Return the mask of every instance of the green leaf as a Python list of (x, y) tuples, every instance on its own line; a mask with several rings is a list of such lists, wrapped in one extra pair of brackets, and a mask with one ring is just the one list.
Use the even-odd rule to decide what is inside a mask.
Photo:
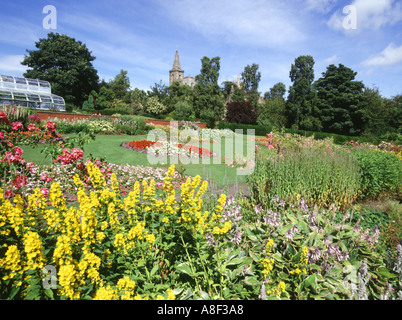
[(176, 265), (176, 270), (177, 270), (182, 273), (184, 273), (190, 276), (190, 277), (194, 277), (194, 273), (192, 271), (190, 266), (186, 263), (182, 263), (177, 266)]
[(155, 265), (152, 269), (150, 273), (150, 276), (153, 277), (157, 271), (158, 271), (159, 267), (158, 265)]
[(388, 269), (384, 267), (379, 267), (378, 271), (379, 273), (380, 274), (385, 277), (389, 279), (390, 278), (395, 278), (396, 276), (397, 275)]
[(202, 299), (207, 300), (211, 299), (209, 295), (207, 295), (209, 294), (201, 290), (200, 292)]
[(226, 264), (227, 266), (232, 265), (237, 265), (243, 262), (245, 260), (240, 258), (236, 258), (231, 260)]
[(13, 287), (10, 293), (10, 296), (7, 298), (10, 300), (12, 300), (20, 290), (20, 287)]
[(244, 281), (247, 284), (252, 286), (256, 286), (261, 285), (260, 281), (255, 277), (246, 277)]
[(259, 263), (259, 262), (261, 258), (261, 256), (255, 253), (251, 252), (249, 252), (249, 253), (251, 257), (254, 261)]
[(193, 294), (192, 290), (191, 289), (190, 287), (185, 293), (182, 299), (183, 300), (187, 300), (191, 298)]
[(293, 227), (293, 224), (289, 224), (289, 225), (284, 226), (279, 233), (279, 234), (283, 236), (283, 235)]
[(44, 291), (45, 295), (51, 299), (51, 300), (55, 300), (54, 299), (53, 291), (50, 289), (45, 289)]

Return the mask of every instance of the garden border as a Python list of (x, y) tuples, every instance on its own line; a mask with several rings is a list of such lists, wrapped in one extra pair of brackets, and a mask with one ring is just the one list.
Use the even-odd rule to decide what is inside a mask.
[[(88, 115), (71, 113), (62, 113), (38, 111), (37, 113), (40, 119), (45, 121), (57, 118), (57, 119), (64, 120), (72, 121), (77, 120), (82, 120), (95, 116), (100, 118), (104, 117), (103, 115), (95, 114)], [(169, 126), (171, 122), (170, 120), (151, 119), (147, 119), (145, 123), (150, 124), (165, 126)], [(206, 123), (197, 122), (193, 122), (201, 129), (207, 128), (207, 127)], [(112, 116), (112, 118), (118, 118)]]

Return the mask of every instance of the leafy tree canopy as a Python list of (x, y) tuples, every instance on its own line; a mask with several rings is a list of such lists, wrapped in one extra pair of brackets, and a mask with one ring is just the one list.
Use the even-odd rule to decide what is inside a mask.
[(356, 72), (349, 68), (341, 64), (337, 67), (332, 63), (322, 75), (322, 77), (315, 82), (315, 87), (317, 91), (318, 107), (321, 112), (321, 120), (324, 131), (342, 134), (346, 134), (357, 135), (361, 133), (364, 127), (365, 121), (367, 120), (366, 111), (366, 100), (363, 94), (364, 84), (360, 81), (355, 81)]
[(88, 93), (98, 89), (98, 77), (97, 72), (91, 63), (96, 59), (88, 49), (85, 44), (66, 35), (61, 35), (57, 33), (49, 33), (47, 37), (40, 39), (35, 44), (36, 50), (27, 50), (28, 55), (26, 55), (21, 63), (29, 68), (23, 76), (29, 78), (38, 78), (44, 80), (49, 81), (52, 87), (52, 93), (62, 96), (67, 103), (71, 103), (79, 107), (87, 99)]

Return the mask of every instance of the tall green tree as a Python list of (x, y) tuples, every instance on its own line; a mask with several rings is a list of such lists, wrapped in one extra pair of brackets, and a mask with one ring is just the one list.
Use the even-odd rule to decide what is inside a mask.
[(258, 88), (261, 77), (261, 73), (258, 71), (259, 67), (259, 65), (254, 63), (251, 66), (247, 65), (241, 75), (242, 81), (243, 82), (245, 91), (249, 94), (258, 92)]
[(88, 49), (81, 41), (77, 41), (69, 36), (50, 32), (45, 39), (44, 37), (34, 44), (37, 50), (27, 50), (28, 56), (26, 54), (21, 64), (29, 67), (23, 77), (32, 78), (38, 78), (44, 80), (49, 81), (52, 87), (52, 93), (62, 96), (67, 103), (71, 103), (77, 106), (81, 106), (92, 90), (98, 91), (98, 78), (97, 71), (92, 64), (95, 58)]
[(258, 108), (257, 124), (261, 125), (274, 127), (279, 128), (283, 128), (286, 124), (286, 102), (284, 96), (286, 92), (286, 86), (281, 82), (274, 84), (270, 91), (265, 93), (264, 96), (265, 102), (259, 105)]
[(388, 122), (392, 116), (392, 109), (389, 104), (387, 104), (385, 99), (381, 96), (378, 87), (371, 88), (365, 87), (363, 91), (363, 94), (366, 100), (366, 109), (367, 121), (365, 125), (364, 132), (371, 135), (380, 136), (384, 134), (388, 131)]
[(317, 91), (318, 104), (321, 114), (321, 120), (324, 131), (341, 134), (359, 135), (363, 132), (365, 124), (367, 120), (366, 99), (363, 94), (364, 84), (360, 81), (355, 81), (356, 72), (349, 68), (341, 64), (337, 67), (331, 64), (318, 80), (314, 84)]
[(278, 82), (267, 92), (265, 92), (264, 97), (264, 99), (268, 99), (279, 98), (285, 99), (284, 94), (285, 96), (286, 91), (286, 87), (284, 83), (280, 82)]
[(215, 122), (221, 120), (224, 114), (224, 106), (223, 99), (220, 88), (218, 84), (220, 65), (220, 57), (211, 58), (204, 56), (201, 60), (201, 67), (200, 74), (195, 77), (197, 82), (194, 88), (194, 104), (196, 117), (207, 122), (209, 126), (213, 126)]
[(247, 102), (248, 100), (251, 104), (254, 109), (254, 114), (258, 106), (259, 100), (260, 95), (258, 91), (259, 83), (261, 78), (261, 74), (258, 70), (260, 65), (253, 63), (251, 66), (247, 65), (241, 75), (242, 83), (242, 88), (245, 92)]
[(287, 108), (288, 125), (293, 126), (299, 129), (319, 130), (320, 126), (319, 121), (316, 117), (318, 109), (316, 111), (314, 103), (315, 97), (315, 93), (313, 89), (314, 73), (314, 66), (315, 62), (312, 56), (308, 55), (303, 55), (295, 59), (295, 63), (291, 65), (291, 69), (289, 74), (292, 84), (289, 89)]
[(125, 70), (121, 69), (120, 73), (116, 75), (114, 79), (110, 81), (109, 82), (109, 88), (115, 93), (116, 99), (118, 99), (123, 100), (127, 94), (128, 89), (129, 91), (130, 85), (130, 81), (128, 75), (127, 77), (128, 72)]

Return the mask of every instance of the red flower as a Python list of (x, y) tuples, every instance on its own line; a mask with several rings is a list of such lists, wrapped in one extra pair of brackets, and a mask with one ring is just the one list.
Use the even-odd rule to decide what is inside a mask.
[(24, 185), (27, 183), (27, 177), (24, 175), (18, 174), (14, 180), (13, 179), (12, 185), (14, 189), (19, 189)]
[(46, 129), (50, 132), (54, 132), (56, 129), (57, 124), (52, 122), (53, 121), (47, 121), (46, 125), (43, 126), (43, 128), (48, 128)]
[(13, 130), (17, 131), (21, 129), (22, 131), (23, 127), (23, 124), (20, 122), (13, 122), (12, 125), (12, 130)]
[(7, 116), (4, 112), (0, 112), (0, 123), (3, 122), (7, 124), (8, 125), (10, 125), (10, 121)]
[(35, 131), (37, 129), (34, 123), (31, 123), (29, 124), (27, 129), (29, 130), (27, 131)]

